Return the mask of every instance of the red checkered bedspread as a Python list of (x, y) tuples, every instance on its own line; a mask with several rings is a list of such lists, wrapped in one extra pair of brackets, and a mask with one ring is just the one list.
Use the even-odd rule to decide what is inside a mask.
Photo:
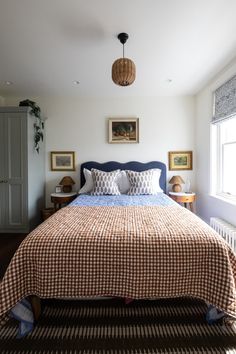
[(122, 207), (118, 206), (100, 207), (70, 206), (62, 209), (35, 229), (23, 242), (14, 256), (0, 285), (0, 316), (5, 313), (21, 299), (31, 294), (44, 298), (74, 298), (84, 296), (117, 296), (135, 298), (144, 298), (189, 296), (201, 298), (236, 317), (236, 256), (227, 244), (207, 225), (191, 212), (176, 205), (171, 206), (134, 206)]

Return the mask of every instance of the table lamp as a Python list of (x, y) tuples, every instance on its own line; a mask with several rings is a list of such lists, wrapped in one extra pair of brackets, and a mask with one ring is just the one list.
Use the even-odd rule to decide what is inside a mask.
[(173, 192), (181, 192), (182, 190), (181, 184), (185, 183), (181, 177), (182, 176), (172, 176), (172, 177), (169, 182), (171, 184), (173, 184), (172, 189)]
[(72, 185), (76, 183), (74, 181), (70, 176), (67, 176), (63, 177), (59, 184), (62, 185), (62, 189), (64, 193), (70, 193), (72, 190)]

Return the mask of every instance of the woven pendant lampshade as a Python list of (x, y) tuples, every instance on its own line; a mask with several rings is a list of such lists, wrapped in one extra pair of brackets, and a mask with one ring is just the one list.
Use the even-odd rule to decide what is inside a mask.
[(112, 66), (112, 79), (114, 83), (120, 86), (128, 86), (132, 84), (134, 82), (136, 74), (136, 68), (134, 62), (130, 59), (124, 57), (124, 45), (126, 42), (128, 38), (128, 34), (124, 33), (119, 33), (118, 38), (123, 45), (123, 58), (120, 58), (115, 61)]

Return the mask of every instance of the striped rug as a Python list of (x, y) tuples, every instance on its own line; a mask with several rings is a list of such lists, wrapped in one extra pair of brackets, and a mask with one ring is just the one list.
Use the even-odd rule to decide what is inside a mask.
[(11, 319), (0, 331), (0, 354), (7, 354), (141, 354), (152, 354), (156, 353), (167, 354), (185, 354), (189, 353), (194, 354), (206, 353), (227, 354), (236, 353), (236, 333), (233, 328), (222, 324), (208, 326), (205, 321), (206, 305), (201, 302), (190, 299), (179, 299), (151, 301), (136, 301), (126, 306), (123, 300), (115, 299), (113, 300), (85, 301), (61, 301), (51, 300), (45, 302), (42, 316), (34, 331), (24, 339), (16, 340), (17, 324)]

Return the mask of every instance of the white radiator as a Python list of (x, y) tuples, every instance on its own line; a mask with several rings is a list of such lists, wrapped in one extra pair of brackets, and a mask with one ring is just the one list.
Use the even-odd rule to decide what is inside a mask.
[(223, 237), (226, 241), (233, 249), (236, 253), (236, 227), (233, 225), (221, 219), (213, 217), (211, 217), (210, 220), (210, 226)]

